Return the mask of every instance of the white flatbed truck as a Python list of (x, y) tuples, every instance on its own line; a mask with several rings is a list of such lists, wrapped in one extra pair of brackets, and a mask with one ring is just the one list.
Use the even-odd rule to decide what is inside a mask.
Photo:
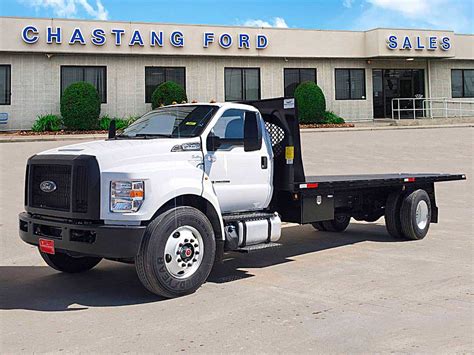
[(215, 262), (227, 251), (244, 251), (275, 246), (280, 237), (282, 221), (313, 225), (316, 229), (331, 232), (344, 232), (352, 218), (372, 222), (384, 216), (388, 232), (395, 238), (420, 239), (425, 237), (431, 224), (438, 221), (434, 182), (466, 179), (464, 174), (397, 174), (333, 176), (306, 176), (302, 164), (299, 125), (294, 100), (279, 98), (245, 103), (216, 103), (171, 105), (147, 113), (117, 136), (113, 124), (108, 139), (52, 149), (33, 156), (28, 160), (25, 187), (25, 211), (19, 215), (19, 234), (25, 242), (38, 246), (41, 255), (48, 265), (60, 271), (73, 273), (90, 270), (103, 259), (135, 263), (138, 276), (145, 287), (153, 293), (166, 297), (176, 297), (194, 292), (205, 282)]

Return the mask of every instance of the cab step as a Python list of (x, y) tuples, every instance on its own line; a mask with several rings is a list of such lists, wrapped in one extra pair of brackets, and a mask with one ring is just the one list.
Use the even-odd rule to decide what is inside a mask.
[(228, 224), (233, 222), (244, 221), (260, 220), (267, 219), (274, 217), (275, 215), (274, 213), (262, 212), (243, 212), (245, 213), (225, 214), (223, 216), (224, 224)]
[(239, 248), (235, 250), (234, 251), (242, 253), (248, 253), (255, 252), (261, 250), (270, 248), (274, 248), (282, 246), (282, 243), (271, 242), (269, 243), (265, 243), (247, 246)]

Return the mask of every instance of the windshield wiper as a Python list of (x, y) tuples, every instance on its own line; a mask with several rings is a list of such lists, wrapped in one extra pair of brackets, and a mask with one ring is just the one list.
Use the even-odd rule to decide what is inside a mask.
[(142, 133), (138, 133), (140, 134), (132, 135), (128, 135), (120, 134), (122, 135), (117, 135), (116, 138), (121, 139), (136, 139), (134, 138), (141, 139), (146, 139), (162, 137), (168, 138), (172, 138), (172, 135), (167, 134), (163, 134), (147, 133), (148, 134)]
[(136, 134), (135, 137), (143, 138), (147, 139), (148, 138), (154, 138), (159, 137), (172, 138), (172, 136), (171, 134), (167, 134), (149, 133), (138, 133), (140, 134)]

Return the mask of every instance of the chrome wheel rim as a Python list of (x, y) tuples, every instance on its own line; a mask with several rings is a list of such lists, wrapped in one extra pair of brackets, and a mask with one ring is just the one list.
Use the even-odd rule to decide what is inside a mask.
[(172, 232), (168, 238), (165, 246), (164, 255), (165, 266), (168, 272), (174, 277), (180, 279), (187, 278), (193, 275), (198, 269), (202, 261), (204, 249), (203, 240), (201, 234), (194, 227), (188, 226), (181, 226)]
[(421, 230), (425, 229), (428, 223), (428, 216), (429, 212), (428, 205), (425, 200), (422, 200), (418, 202), (416, 209), (416, 223), (419, 229)]

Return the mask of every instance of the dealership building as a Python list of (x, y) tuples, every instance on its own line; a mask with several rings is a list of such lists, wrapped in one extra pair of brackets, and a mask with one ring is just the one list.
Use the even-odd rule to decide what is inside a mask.
[(97, 88), (102, 101), (101, 114), (113, 117), (124, 117), (141, 115), (151, 109), (151, 95), (156, 86), (165, 81), (172, 80), (185, 87), (189, 101), (240, 101), (279, 97), (292, 97), (296, 87), (300, 82), (309, 80), (317, 82), (325, 94), (328, 109), (350, 121), (392, 117), (392, 99), (397, 98), (441, 98), (459, 101), (472, 101), (474, 96), (474, 35), (457, 34), (451, 31), (380, 28), (366, 31), (335, 31), (148, 23), (0, 17), (0, 130), (29, 129), (37, 116), (51, 113), (59, 114), (61, 93), (70, 84), (77, 81), (88, 81)]

